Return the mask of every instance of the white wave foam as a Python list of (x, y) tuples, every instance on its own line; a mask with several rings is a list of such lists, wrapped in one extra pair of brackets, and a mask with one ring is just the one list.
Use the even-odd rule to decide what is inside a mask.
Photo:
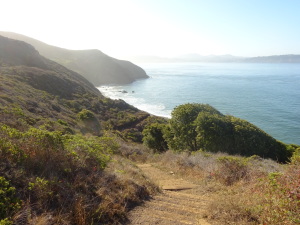
[(102, 94), (106, 97), (116, 100), (117, 99), (121, 99), (128, 103), (129, 104), (139, 109), (147, 112), (154, 115), (169, 118), (171, 118), (171, 110), (167, 110), (164, 104), (160, 103), (156, 104), (153, 104), (146, 102), (146, 100), (140, 97), (136, 97), (134, 92), (127, 91), (121, 86), (100, 86), (98, 88)]

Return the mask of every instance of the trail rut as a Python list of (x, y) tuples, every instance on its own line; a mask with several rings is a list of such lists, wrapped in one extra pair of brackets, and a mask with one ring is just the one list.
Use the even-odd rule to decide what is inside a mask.
[(160, 186), (163, 192), (153, 197), (143, 205), (138, 207), (131, 211), (129, 218), (131, 225), (150, 225), (154, 224), (163, 225), (177, 225), (190, 224), (209, 225), (209, 223), (203, 218), (205, 209), (209, 201), (209, 197), (193, 193), (193, 190), (198, 188), (198, 186), (183, 179), (176, 178), (173, 172), (166, 172), (161, 170), (150, 164), (142, 164), (137, 166), (144, 172), (147, 177)]

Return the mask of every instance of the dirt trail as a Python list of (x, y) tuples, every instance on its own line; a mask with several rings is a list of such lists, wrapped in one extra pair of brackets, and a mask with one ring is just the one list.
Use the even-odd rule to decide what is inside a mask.
[(142, 164), (137, 166), (144, 172), (144, 174), (160, 186), (164, 191), (160, 194), (155, 196), (143, 205), (138, 207), (131, 211), (130, 216), (131, 225), (153, 225), (151, 224), (168, 225), (197, 224), (202, 225), (209, 225), (209, 223), (203, 219), (205, 209), (208, 203), (209, 199), (208, 197), (199, 195), (193, 193), (193, 189), (197, 189), (198, 186), (190, 182), (175, 177), (175, 175), (170, 171), (169, 173), (161, 170), (150, 164)]

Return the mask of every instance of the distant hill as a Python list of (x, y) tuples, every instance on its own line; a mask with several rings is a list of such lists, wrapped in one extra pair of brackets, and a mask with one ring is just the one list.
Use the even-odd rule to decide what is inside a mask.
[(254, 57), (246, 58), (242, 61), (244, 62), (255, 63), (300, 63), (300, 55), (295, 55), (289, 54), (291, 55), (282, 55), (266, 56)]
[(300, 63), (300, 55), (278, 55), (270, 56), (248, 57), (242, 57), (230, 55), (205, 55), (207, 56), (196, 54), (188, 54), (175, 57), (167, 57), (145, 56), (138, 56), (132, 57), (129, 59), (136, 62), (147, 63), (187, 63), (192, 62), (213, 63)]
[(95, 86), (99, 86), (105, 84), (125, 84), (130, 83), (138, 79), (143, 79), (148, 77), (144, 70), (141, 68), (128, 61), (120, 60), (111, 57), (107, 55), (96, 49), (92, 50), (69, 50), (49, 45), (42, 42), (26, 36), (19, 34), (8, 32), (4, 32), (0, 31), (0, 35), (10, 38), (18, 40), (24, 41), (32, 45), (39, 53), (45, 57), (50, 59), (82, 75), (88, 80)]
[(224, 62), (222, 63), (231, 62), (236, 62), (241, 61), (245, 57), (241, 57), (229, 55), (207, 55), (207, 56), (196, 54), (184, 54), (186, 55), (182, 55), (175, 57), (168, 57), (148, 56), (134, 56), (129, 59), (136, 62), (147, 63), (177, 63), (202, 62)]

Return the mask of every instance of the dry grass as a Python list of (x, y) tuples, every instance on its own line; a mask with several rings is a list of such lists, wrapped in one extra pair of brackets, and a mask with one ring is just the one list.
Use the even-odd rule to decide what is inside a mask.
[(247, 198), (241, 193), (236, 193), (224, 192), (216, 195), (212, 200), (210, 204), (207, 209), (207, 218), (213, 221), (217, 224), (233, 224), (231, 225), (240, 224), (260, 224), (259, 221), (258, 215), (250, 209), (252, 205), (251, 198)]
[(300, 205), (300, 167), (299, 163), (287, 165), (282, 165), (268, 159), (263, 159), (256, 156), (246, 158), (238, 156), (231, 156), (221, 153), (213, 154), (202, 152), (190, 153), (186, 152), (180, 153), (175, 153), (167, 150), (164, 154), (148, 156), (148, 161), (154, 163), (161, 168), (167, 171), (171, 171), (178, 176), (188, 179), (201, 185), (201, 194), (203, 194), (211, 196), (211, 201), (207, 209), (206, 217), (214, 224), (300, 224)]
[(117, 141), (120, 147), (119, 148), (117, 154), (122, 156), (126, 158), (135, 162), (139, 162), (143, 163), (150, 160), (153, 156), (153, 150), (152, 150), (141, 144), (135, 143), (129, 142), (131, 143), (126, 142), (120, 138), (114, 137)]

